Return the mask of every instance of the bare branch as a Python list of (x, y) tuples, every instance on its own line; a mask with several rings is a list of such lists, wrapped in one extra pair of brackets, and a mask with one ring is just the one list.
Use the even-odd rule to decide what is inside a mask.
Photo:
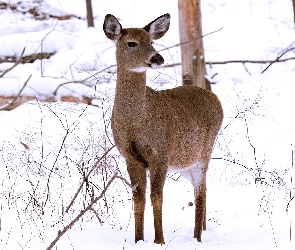
[(290, 51), (295, 49), (295, 47), (293, 47), (291, 46), (295, 43), (293, 42), (292, 44), (287, 47), (287, 48), (283, 50), (279, 53), (278, 54), (276, 59), (271, 62), (270, 63), (261, 73), (261, 74), (265, 72), (272, 64), (279, 61), (283, 61), (285, 59), (279, 60), (285, 53), (286, 53)]
[(278, 60), (280, 59), (270, 60), (231, 60), (227, 61), (213, 62), (215, 61), (211, 62), (206, 62), (206, 64), (213, 64), (211, 65), (216, 64), (220, 64), (237, 63), (244, 63), (242, 64), (248, 63), (259, 64), (263, 64), (279, 62), (284, 62), (290, 60), (294, 60), (295, 58), (295, 57), (292, 57), (283, 59)]
[(250, 76), (251, 74), (247, 68), (244, 62), (243, 65), (246, 71)]
[[(188, 41), (186, 42), (180, 43), (166, 48), (158, 51), (159, 52), (173, 48), (178, 46), (192, 42), (193, 41)], [(195, 40), (199, 39), (203, 39), (202, 38), (215, 33), (218, 32), (224, 28), (222, 26), (221, 28), (217, 30), (206, 34), (195, 39)]]
[[(219, 65), (224, 64), (239, 63), (246, 64), (244, 63), (262, 64), (272, 63), (281, 62), (285, 62), (291, 60), (295, 60), (295, 57), (292, 57), (283, 59), (269, 60), (237, 60), (219, 61), (209, 61), (205, 63), (208, 65)], [(181, 63), (175, 63), (171, 64), (168, 64), (163, 66), (163, 68), (168, 68), (177, 66), (181, 66)]]
[(97, 165), (111, 150), (116, 146), (114, 145), (108, 149), (95, 163), (92, 168), (84, 178), (77, 191), (73, 197), (70, 203), (66, 209), (65, 212), (68, 212), (70, 208), (74, 202), (76, 198), (81, 190), (84, 184), (84, 183), (89, 177), (93, 170), (95, 170), (97, 167)]
[(64, 234), (85, 214), (88, 210), (91, 210), (92, 206), (100, 199), (102, 198), (111, 184), (118, 176), (118, 172), (115, 172), (111, 179), (108, 182), (104, 189), (99, 196), (94, 199), (89, 205), (76, 216), (68, 225), (64, 227), (62, 231), (59, 231), (57, 236), (56, 237), (52, 242), (47, 249), (48, 250), (52, 249), (57, 242), (61, 237)]
[(19, 64), (22, 62), (22, 58), (24, 54), (25, 50), (26, 47), (25, 46), (18, 60), (16, 61), (12, 67), (4, 71), (0, 76), (0, 78), (2, 77), (14, 68)]
[(31, 74), (24, 84), (23, 85), (23, 86), (15, 97), (10, 101), (6, 104), (0, 107), (0, 110), (6, 110), (8, 107), (13, 106), (14, 103), (20, 95), (26, 86), (30, 79), (32, 75), (33, 74)]
[(127, 179), (121, 176), (118, 176), (116, 177), (124, 181), (124, 183), (132, 189), (132, 191), (136, 191), (136, 189), (138, 185), (139, 184), (134, 185), (134, 186), (126, 180)]
[(99, 216), (97, 212), (94, 208), (89, 209), (94, 213), (101, 225), (102, 224), (104, 223)]
[(108, 69), (109, 69), (116, 66), (116, 64), (112, 65), (111, 65), (103, 69), (88, 77), (82, 80), (70, 81), (63, 83), (62, 83), (59, 85), (58, 86), (53, 93), (55, 95), (56, 95), (59, 88), (67, 84), (76, 83), (84, 84), (85, 86), (85, 81), (86, 81), (91, 78), (100, 73), (107, 70)]
[(181, 66), (181, 63), (171, 63), (173, 64), (168, 64), (158, 67), (161, 68), (169, 68), (179, 66)]
[[(77, 83), (82, 84), (88, 86), (85, 84), (85, 80), (86, 81), (92, 77), (106, 70), (115, 66), (117, 65), (111, 65), (82, 80), (75, 81), (71, 81), (60, 84), (56, 89), (51, 97), (51, 100), (45, 99), (45, 101), (49, 101), (51, 102), (55, 101), (54, 96), (56, 96), (56, 94), (59, 88), (64, 85), (72, 83)], [(10, 100), (8, 103), (1, 106), (0, 105), (0, 110), (12, 110), (7, 108), (10, 107), (11, 107), (16, 100), (20, 95), (20, 92), (17, 97), (13, 98), (13, 99), (12, 103)], [(78, 98), (71, 96), (62, 96), (60, 101), (77, 102), (78, 102)], [(91, 104), (91, 100), (94, 99), (86, 96), (82, 96), (82, 103), (89, 104)], [(16, 66), (22, 61), (21, 58), (11, 67), (11, 68), (5, 71), (2, 75), (4, 75), (14, 68)], [(36, 97), (29, 97), (28, 100), (23, 100), (21, 103), (25, 102), (29, 100), (38, 100), (38, 98)]]

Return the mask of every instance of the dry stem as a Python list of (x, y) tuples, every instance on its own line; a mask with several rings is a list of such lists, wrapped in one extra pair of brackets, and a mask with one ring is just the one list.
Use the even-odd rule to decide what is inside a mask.
[(30, 79), (32, 75), (30, 75), (28, 79), (27, 79), (18, 93), (12, 100), (0, 107), (0, 110), (4, 110), (8, 108), (6, 107), (8, 107), (14, 104), (14, 103), (20, 95), (26, 86)]
[(3, 72), (0, 76), (0, 78), (2, 77), (14, 68), (23, 61), (22, 60), (25, 50), (25, 46), (19, 58), (14, 64), (13, 66)]
[(114, 179), (118, 177), (118, 172), (115, 172), (111, 179), (110, 179), (105, 187), (99, 196), (94, 199), (89, 205), (76, 216), (68, 225), (63, 228), (63, 230), (59, 231), (57, 236), (56, 237), (52, 242), (47, 249), (48, 250), (52, 249), (57, 242), (61, 237), (64, 234), (85, 214), (88, 210), (91, 210), (92, 206), (100, 199), (102, 198), (111, 184), (114, 180)]
[(81, 190), (84, 184), (84, 183), (89, 177), (93, 170), (95, 170), (96, 167), (97, 169), (97, 165), (112, 149), (116, 146), (114, 145), (108, 149), (95, 163), (92, 168), (84, 178), (77, 191), (72, 199), (70, 203), (66, 209), (65, 212), (68, 212), (70, 208), (74, 202), (76, 198)]

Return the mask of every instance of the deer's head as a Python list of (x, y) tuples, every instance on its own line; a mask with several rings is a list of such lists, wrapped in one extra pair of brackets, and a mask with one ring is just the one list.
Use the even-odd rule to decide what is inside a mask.
[(123, 29), (117, 18), (112, 15), (106, 15), (103, 27), (106, 36), (116, 44), (116, 55), (118, 67), (123, 67), (128, 70), (136, 72), (143, 72), (150, 68), (156, 68), (160, 65), (164, 63), (163, 57), (158, 53), (156, 51), (152, 45), (153, 41), (162, 37), (168, 31), (170, 23), (170, 14), (165, 14), (159, 17), (144, 27), (142, 28), (131, 28)]

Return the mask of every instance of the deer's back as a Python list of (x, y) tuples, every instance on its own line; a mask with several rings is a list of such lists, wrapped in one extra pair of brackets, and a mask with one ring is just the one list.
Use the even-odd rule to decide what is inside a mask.
[(148, 101), (151, 105), (151, 112), (156, 112), (165, 113), (167, 123), (169, 120), (177, 118), (179, 119), (183, 119), (183, 121), (178, 121), (181, 123), (185, 123), (190, 124), (191, 122), (200, 126), (212, 127), (216, 126), (219, 130), (223, 117), (223, 113), (220, 101), (215, 94), (211, 92), (204, 89), (193, 86), (182, 86), (161, 91), (155, 91), (149, 88), (147, 89), (147, 93)]

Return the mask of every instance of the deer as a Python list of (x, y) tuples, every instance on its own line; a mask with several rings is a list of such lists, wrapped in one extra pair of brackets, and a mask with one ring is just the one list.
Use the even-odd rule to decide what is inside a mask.
[(163, 57), (156, 51), (152, 44), (154, 40), (161, 39), (170, 27), (170, 14), (166, 13), (142, 28), (123, 28), (117, 18), (109, 13), (105, 17), (103, 27), (106, 37), (114, 42), (116, 47), (117, 78), (114, 102), (111, 120), (111, 127), (115, 143), (120, 153), (125, 159), (131, 184), (137, 188), (133, 192), (135, 228), (135, 243), (144, 239), (144, 214), (146, 199), (147, 172), (149, 172), (150, 184), (150, 197), (153, 209), (154, 227), (154, 243), (165, 244), (163, 233), (162, 218), (163, 190), (167, 172), (171, 170), (178, 172), (190, 181), (194, 188), (195, 204), (195, 219), (194, 236), (200, 243), (202, 231), (206, 229), (206, 173), (215, 141), (223, 120), (223, 109), (217, 96), (210, 91), (194, 86), (181, 86), (159, 91), (154, 90), (146, 85), (146, 70), (160, 68), (164, 61)]

